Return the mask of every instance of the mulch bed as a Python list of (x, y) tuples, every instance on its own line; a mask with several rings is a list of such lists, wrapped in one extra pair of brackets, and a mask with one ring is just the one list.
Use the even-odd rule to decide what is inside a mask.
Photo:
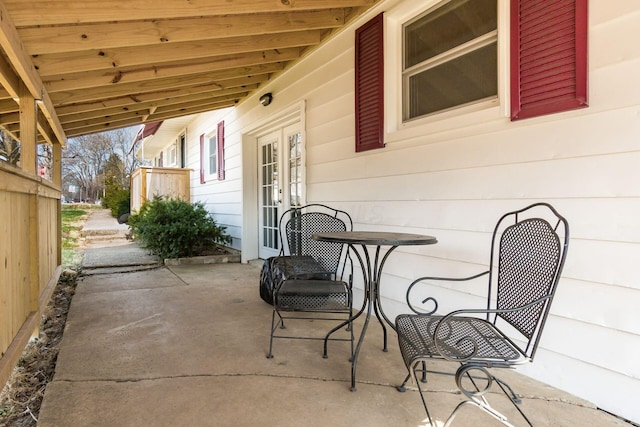
[(69, 308), (77, 283), (77, 275), (65, 272), (61, 276), (48, 305), (42, 317), (39, 337), (28, 344), (0, 395), (0, 426), (15, 426), (19, 427), (36, 426), (39, 413), (47, 384), (53, 379), (57, 359)]

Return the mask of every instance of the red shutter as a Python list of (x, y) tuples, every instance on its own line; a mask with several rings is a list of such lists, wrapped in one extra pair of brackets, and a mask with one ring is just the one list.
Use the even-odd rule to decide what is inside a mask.
[(580, 108), (587, 107), (587, 6), (588, 0), (511, 0), (511, 119), (515, 120)]
[(218, 180), (225, 180), (224, 157), (224, 121), (222, 121), (217, 124), (217, 161), (218, 163), (217, 167), (218, 171)]
[(383, 43), (383, 15), (382, 13), (356, 30), (355, 37), (355, 109), (356, 131), (356, 152), (384, 147), (384, 66)]
[(205, 182), (205, 135), (201, 133), (200, 138), (200, 184), (204, 184)]

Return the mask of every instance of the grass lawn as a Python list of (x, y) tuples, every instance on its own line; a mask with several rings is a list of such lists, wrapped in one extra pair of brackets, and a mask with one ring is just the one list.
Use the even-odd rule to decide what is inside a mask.
[(76, 204), (63, 204), (61, 213), (62, 219), (62, 264), (63, 268), (77, 269), (80, 265), (82, 261), (83, 251), (80, 245), (80, 232), (85, 221), (92, 209), (100, 208), (100, 206)]

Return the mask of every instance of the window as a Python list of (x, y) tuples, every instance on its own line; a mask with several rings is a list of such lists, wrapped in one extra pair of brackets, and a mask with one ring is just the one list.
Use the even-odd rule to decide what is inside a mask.
[(172, 166), (176, 165), (177, 161), (177, 147), (175, 142), (174, 144), (169, 147), (168, 152), (168, 166)]
[(207, 145), (208, 153), (208, 167), (207, 171), (208, 175), (216, 175), (217, 173), (218, 158), (217, 155), (217, 141), (216, 134), (212, 134), (207, 136), (208, 146)]
[(403, 122), (427, 115), (486, 100), (497, 98), (497, 0), (451, 0), (406, 23), (403, 27)]
[(206, 177), (215, 177), (219, 180), (225, 180), (224, 149), (224, 121), (217, 123), (216, 130), (208, 134), (200, 134), (200, 184), (206, 184)]

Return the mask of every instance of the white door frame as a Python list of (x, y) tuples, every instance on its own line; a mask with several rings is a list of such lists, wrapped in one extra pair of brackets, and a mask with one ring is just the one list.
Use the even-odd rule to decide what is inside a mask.
[(299, 122), (302, 134), (303, 144), (306, 144), (306, 123), (305, 110), (306, 104), (304, 100), (274, 114), (266, 117), (258, 122), (252, 127), (242, 132), (242, 171), (243, 177), (242, 198), (242, 236), (241, 261), (245, 262), (259, 258), (259, 238), (258, 185), (258, 138), (278, 128), (283, 128), (292, 123)]

